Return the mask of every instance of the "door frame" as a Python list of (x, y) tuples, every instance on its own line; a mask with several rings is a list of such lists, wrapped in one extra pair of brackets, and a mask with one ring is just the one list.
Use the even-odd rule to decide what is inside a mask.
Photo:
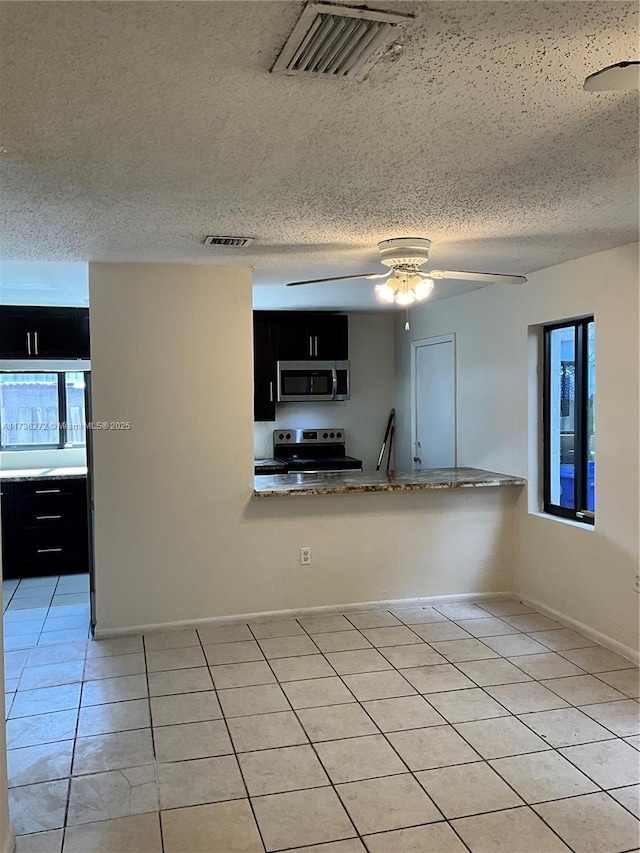
[(457, 366), (457, 351), (456, 332), (447, 334), (435, 336), (418, 340), (411, 340), (411, 388), (410, 392), (411, 400), (411, 450), (410, 455), (412, 470), (416, 468), (413, 458), (416, 454), (417, 428), (417, 351), (419, 347), (447, 343), (453, 343), (454, 372), (454, 467), (458, 467), (458, 389)]
[[(90, 596), (90, 632), (93, 639), (97, 621), (96, 612), (95, 556), (94, 515), (93, 449), (93, 430), (85, 426), (87, 473), (86, 481), (87, 497), (88, 529), (88, 561)], [(93, 424), (92, 395), (92, 387), (91, 368), (84, 372), (85, 382), (85, 418), (87, 424)]]

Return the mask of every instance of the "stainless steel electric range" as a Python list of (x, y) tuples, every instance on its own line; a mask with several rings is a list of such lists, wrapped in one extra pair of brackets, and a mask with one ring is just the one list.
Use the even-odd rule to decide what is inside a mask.
[(322, 473), (352, 470), (362, 471), (362, 461), (345, 454), (345, 431), (343, 427), (325, 427), (318, 429), (309, 429), (283, 428), (273, 431), (274, 457), (285, 464), (287, 473)]

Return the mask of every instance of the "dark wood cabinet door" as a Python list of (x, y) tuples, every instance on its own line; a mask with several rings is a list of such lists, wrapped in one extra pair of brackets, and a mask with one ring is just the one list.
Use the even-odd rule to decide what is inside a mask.
[(309, 327), (308, 314), (296, 312), (279, 312), (276, 322), (276, 350), (277, 360), (308, 360), (314, 358), (314, 344), (313, 335)]
[(27, 307), (1, 306), (0, 311), (0, 358), (26, 358), (34, 355), (33, 350), (34, 344), (32, 330), (34, 318), (34, 310)]
[(268, 313), (254, 312), (253, 318), (254, 326), (254, 421), (275, 421), (276, 382), (275, 341), (275, 332), (274, 321)]
[(276, 348), (278, 360), (342, 360), (348, 358), (348, 316), (344, 315), (316, 312), (280, 312), (277, 321), (278, 328)]
[(314, 357), (324, 360), (348, 360), (348, 315), (325, 315), (319, 314), (310, 316), (309, 331), (313, 339)]
[(76, 308), (77, 316), (77, 338), (76, 357), (90, 359), (90, 337), (89, 312), (89, 308)]
[(39, 358), (78, 358), (78, 309), (72, 308), (40, 308), (35, 331), (35, 355)]

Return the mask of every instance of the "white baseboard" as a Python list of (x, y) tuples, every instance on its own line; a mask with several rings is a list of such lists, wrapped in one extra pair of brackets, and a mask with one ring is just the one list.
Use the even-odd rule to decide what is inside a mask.
[(2, 853), (14, 853), (16, 846), (16, 842), (14, 832), (11, 823), (9, 823), (6, 829), (1, 849)]
[(437, 604), (502, 599), (514, 595), (512, 591), (444, 595), (415, 598), (386, 600), (321, 606), (253, 613), (160, 623), (155, 623), (119, 628), (95, 628), (95, 639), (104, 639), (118, 636), (196, 627), (212, 626), (277, 618), (283, 619), (304, 616), (324, 615), (368, 610), (427, 606)]
[(518, 593), (514, 593), (519, 600), (562, 624), (568, 628), (573, 629), (603, 646), (610, 649), (637, 664), (640, 663), (640, 652), (596, 630), (585, 624), (547, 606), (536, 600)]

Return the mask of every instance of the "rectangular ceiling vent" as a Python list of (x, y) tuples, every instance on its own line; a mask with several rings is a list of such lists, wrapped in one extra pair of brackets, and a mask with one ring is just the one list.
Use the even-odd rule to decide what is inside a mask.
[(299, 20), (282, 50), (272, 69), (273, 73), (330, 77), (337, 79), (361, 79), (398, 33), (398, 25), (412, 20), (412, 16), (322, 3), (310, 3), (305, 8)]
[(245, 237), (217, 236), (209, 235), (204, 240), (204, 245), (219, 246), (233, 248), (242, 248), (254, 242), (255, 238)]

